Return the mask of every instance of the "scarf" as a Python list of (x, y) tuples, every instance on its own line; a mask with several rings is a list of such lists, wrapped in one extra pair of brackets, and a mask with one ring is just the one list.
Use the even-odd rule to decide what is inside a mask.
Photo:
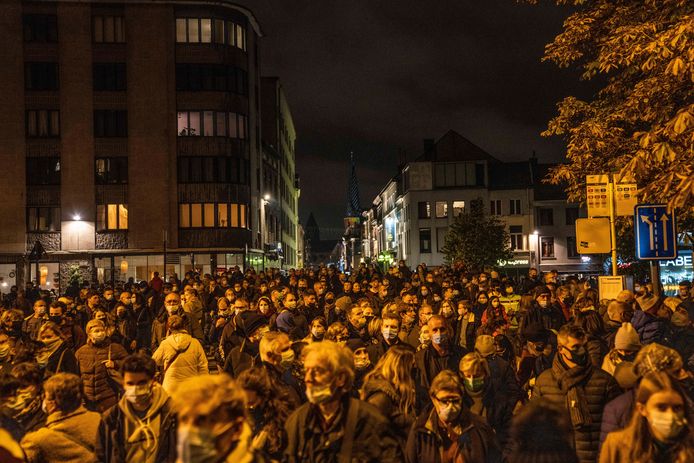
[(42, 348), (36, 353), (36, 359), (37, 363), (41, 368), (45, 368), (52, 354), (57, 351), (62, 344), (63, 344), (62, 340), (58, 339), (52, 343)]
[(568, 368), (561, 359), (558, 354), (555, 358), (552, 368), (554, 375), (557, 379), (558, 386), (566, 396), (566, 405), (569, 412), (572, 424), (575, 429), (588, 425), (592, 423), (589, 407), (585, 394), (584, 386), (592, 373), (592, 366), (589, 362), (584, 366), (577, 366), (573, 368)]

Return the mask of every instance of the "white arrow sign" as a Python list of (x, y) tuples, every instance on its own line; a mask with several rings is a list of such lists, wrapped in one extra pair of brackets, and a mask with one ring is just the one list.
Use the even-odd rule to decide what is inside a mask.
[(653, 222), (651, 222), (649, 217), (644, 215), (640, 216), (642, 222), (646, 223), (648, 225), (649, 229), (649, 246), (651, 251), (654, 250), (654, 226)]
[(663, 247), (664, 251), (668, 251), (668, 241), (667, 224), (668, 220), (669, 220), (666, 214), (663, 214), (660, 220), (662, 224), (663, 240)]

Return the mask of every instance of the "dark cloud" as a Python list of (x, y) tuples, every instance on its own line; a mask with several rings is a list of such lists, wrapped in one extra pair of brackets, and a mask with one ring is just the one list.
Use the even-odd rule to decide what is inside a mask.
[(560, 160), (564, 154), (561, 141), (541, 138), (540, 134), (555, 111), (556, 103), (568, 95), (587, 96), (593, 88), (579, 82), (576, 71), (560, 70), (551, 63), (540, 63), (544, 47), (559, 31), (570, 10), (549, 5), (532, 6), (510, 0), (439, 0), (428, 2), (409, 0), (352, 1), (308, 0), (259, 0), (241, 2), (255, 13), (265, 34), (261, 45), (262, 73), (280, 76), (289, 100), (298, 134), (297, 169), (301, 177), (300, 215), (303, 220), (313, 210), (320, 225), (339, 231), (345, 210), (349, 152), (354, 151), (358, 164), (362, 204), (367, 205), (395, 172), (400, 151), (404, 150), (409, 160), (419, 155), (423, 138), (437, 138), (453, 128), (501, 160), (526, 159), (535, 151), (542, 160)]

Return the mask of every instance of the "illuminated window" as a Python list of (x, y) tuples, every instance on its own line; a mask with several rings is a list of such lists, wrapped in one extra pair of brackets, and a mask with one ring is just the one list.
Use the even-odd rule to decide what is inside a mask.
[(206, 203), (202, 206), (204, 206), (204, 227), (211, 228), (215, 226), (215, 222), (214, 203)]
[(198, 228), (202, 227), (203, 222), (202, 219), (202, 204), (191, 204), (191, 227)]
[(201, 21), (201, 43), (211, 43), (212, 39), (212, 24), (210, 18), (202, 18)]
[(228, 208), (227, 204), (217, 204), (218, 211), (217, 216), (217, 221), (218, 227), (222, 228), (226, 228), (229, 224), (228, 213)]
[(190, 204), (180, 204), (179, 215), (179, 226), (182, 228), (190, 228)]
[(97, 231), (120, 230), (128, 230), (128, 210), (126, 204), (107, 204), (105, 205), (97, 205)]
[(448, 205), (446, 201), (436, 201), (435, 205), (436, 215), (437, 218), (446, 218), (448, 215)]
[(35, 232), (51, 232), (60, 230), (60, 207), (31, 207), (27, 209), (27, 230)]
[(232, 204), (230, 205), (231, 217), (231, 227), (234, 228), (238, 228), (239, 226), (239, 208), (238, 204)]
[(453, 213), (454, 217), (456, 217), (464, 213), (465, 209), (465, 201), (453, 201)]

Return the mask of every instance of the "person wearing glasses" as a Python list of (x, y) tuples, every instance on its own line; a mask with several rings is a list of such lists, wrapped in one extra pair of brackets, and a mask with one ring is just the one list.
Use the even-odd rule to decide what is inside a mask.
[(463, 403), (464, 386), (457, 374), (449, 370), (443, 370), (435, 377), (428, 392), (434, 406), (421, 413), (410, 430), (405, 450), (405, 462), (410, 463), (451, 463), (463, 461), (467, 463), (489, 463), (502, 461), (501, 452), (494, 432), (484, 419), (472, 413)]

